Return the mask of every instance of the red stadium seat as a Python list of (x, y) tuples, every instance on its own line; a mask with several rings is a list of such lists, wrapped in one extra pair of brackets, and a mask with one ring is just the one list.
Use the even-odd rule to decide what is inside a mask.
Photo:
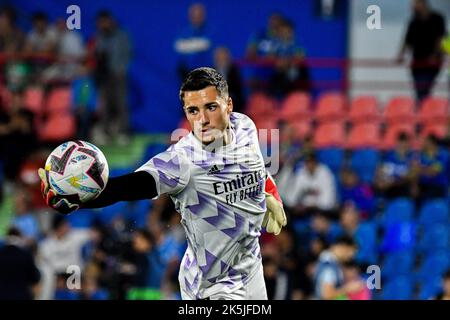
[(298, 140), (302, 140), (307, 136), (309, 136), (312, 132), (312, 125), (311, 121), (307, 120), (306, 121), (302, 121), (290, 123), (288, 124), (293, 128), (294, 132), (294, 138)]
[(56, 88), (51, 91), (48, 96), (46, 103), (46, 111), (50, 114), (54, 113), (58, 113), (70, 111), (71, 105), (72, 94), (70, 88)]
[(380, 116), (378, 108), (378, 103), (376, 97), (372, 96), (360, 96), (353, 99), (350, 107), (349, 118), (350, 121), (355, 124), (359, 123), (372, 122), (377, 122), (380, 120)]
[(50, 116), (42, 126), (40, 133), (40, 140), (48, 142), (58, 142), (72, 139), (75, 135), (76, 131), (76, 125), (74, 117), (69, 114), (60, 115), (62, 114), (55, 114)]
[(419, 112), (419, 121), (423, 124), (435, 124), (437, 123), (446, 124), (448, 119), (448, 102), (447, 98), (433, 97), (427, 97), (422, 103)]
[(415, 122), (415, 102), (413, 98), (404, 96), (406, 97), (395, 97), (390, 100), (387, 104), (385, 108), (384, 117), (386, 123), (391, 124), (408, 122), (413, 123)]
[(340, 147), (344, 147), (345, 143), (345, 127), (343, 122), (333, 122), (331, 123), (320, 124), (316, 129), (313, 136), (314, 146), (317, 148)]
[(342, 121), (346, 120), (346, 100), (344, 96), (340, 93), (334, 92), (323, 94), (319, 99), (316, 110), (315, 115), (316, 120), (321, 123), (332, 121)]
[(437, 123), (433, 124), (430, 124), (425, 126), (421, 131), (420, 135), (423, 139), (429, 135), (434, 135), (438, 137), (439, 138), (444, 138), (448, 131), (448, 127), (446, 124)]
[(370, 123), (366, 123), (364, 124), (360, 124), (353, 127), (349, 134), (347, 143), (347, 147), (351, 149), (366, 148), (378, 148), (380, 145), (380, 132), (378, 124)]
[(286, 97), (282, 103), (280, 115), (280, 118), (286, 121), (291, 122), (301, 120), (312, 119), (311, 104), (311, 97), (309, 94), (301, 92), (293, 92)]
[(414, 143), (415, 133), (415, 126), (413, 123), (409, 123), (405, 122), (407, 123), (397, 124), (388, 127), (383, 139), (382, 143), (381, 148), (385, 150), (389, 150), (395, 148), (395, 147), (397, 140), (399, 134), (403, 132), (407, 134), (411, 137), (411, 142)]
[(261, 118), (262, 119), (268, 117), (278, 119), (277, 110), (277, 104), (275, 100), (267, 95), (263, 93), (253, 93), (249, 98), (247, 103), (246, 112), (254, 121)]
[(24, 95), (24, 106), (28, 109), (36, 114), (40, 114), (42, 110), (44, 98), (44, 93), (42, 89), (38, 87), (30, 87), (25, 90)]

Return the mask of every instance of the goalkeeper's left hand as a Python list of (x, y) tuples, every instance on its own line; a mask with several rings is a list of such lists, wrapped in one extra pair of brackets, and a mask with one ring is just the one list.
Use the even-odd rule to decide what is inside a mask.
[(286, 226), (287, 220), (284, 210), (281, 198), (278, 192), (275, 182), (269, 174), (266, 180), (265, 190), (266, 200), (266, 212), (263, 221), (262, 226), (265, 227), (267, 232), (277, 235), (280, 233), (283, 226)]
[(286, 226), (287, 222), (287, 219), (284, 211), (283, 206), (275, 197), (268, 193), (266, 193), (266, 206), (267, 210), (264, 217), (263, 221), (262, 226), (265, 227), (267, 232), (277, 235), (280, 233), (283, 226)]

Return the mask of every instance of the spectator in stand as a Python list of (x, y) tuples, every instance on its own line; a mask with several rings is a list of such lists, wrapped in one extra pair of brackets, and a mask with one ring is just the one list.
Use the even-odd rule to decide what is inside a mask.
[(427, 0), (412, 0), (413, 16), (408, 25), (406, 36), (398, 57), (398, 61), (402, 63), (406, 50), (412, 50), (412, 62), (410, 66), (415, 88), (417, 101), (420, 102), (430, 94), (435, 80), (440, 70), (443, 60), (441, 45), (442, 41), (446, 34), (446, 26), (445, 21), (442, 15), (431, 8)]
[(270, 90), (274, 96), (281, 98), (293, 91), (307, 91), (309, 88), (309, 72), (303, 61), (305, 55), (304, 50), (297, 42), (295, 38), (295, 32), (293, 23), (287, 20), (283, 20), (279, 29), (279, 39), (278, 39), (275, 51), (275, 70), (270, 82)]
[(184, 79), (189, 72), (194, 69), (200, 67), (210, 66), (213, 64), (212, 55), (214, 44), (214, 40), (213, 31), (206, 21), (207, 15), (205, 7), (202, 3), (194, 3), (189, 8), (188, 14), (189, 18), (189, 25), (184, 28), (175, 40), (174, 45), (175, 50), (179, 57), (177, 70), (180, 79)]
[(89, 230), (77, 229), (71, 229), (69, 224), (62, 215), (55, 215), (53, 225), (53, 233), (42, 241), (39, 247), (39, 267), (43, 276), (41, 298), (46, 299), (53, 297), (58, 274), (65, 274), (67, 266), (72, 265), (79, 266), (83, 271), (82, 247), (91, 237)]
[(233, 63), (231, 54), (228, 48), (224, 47), (217, 47), (214, 52), (214, 68), (224, 76), (228, 84), (230, 97), (233, 99), (233, 112), (243, 112), (245, 105), (242, 83), (239, 69), (236, 64)]
[(437, 295), (434, 299), (437, 300), (450, 300), (450, 269), (446, 271), (442, 279), (442, 292)]
[(100, 130), (96, 135), (99, 144), (108, 143), (110, 139), (117, 138), (117, 142), (124, 144), (128, 143), (129, 125), (127, 99), (127, 87), (128, 83), (127, 76), (131, 55), (130, 41), (127, 34), (120, 28), (110, 12), (103, 10), (97, 14), (97, 33), (94, 40), (94, 47), (93, 49), (96, 60), (96, 67), (94, 71), (94, 75), (101, 99), (102, 104), (100, 122)]
[(27, 36), (25, 46), (25, 53), (32, 54), (40, 54), (38, 55), (55, 53), (58, 38), (56, 29), (49, 25), (48, 16), (43, 12), (37, 12), (33, 14), (32, 22), (33, 20), (33, 28)]
[(285, 19), (281, 14), (277, 13), (272, 13), (268, 20), (268, 24), (266, 29), (261, 31), (256, 34), (251, 36), (250, 40), (247, 46), (247, 50), (246, 55), (248, 59), (254, 59), (260, 57), (274, 57), (278, 43), (280, 35), (280, 30), (283, 23)]
[(448, 173), (449, 175), (448, 167), (449, 165), (448, 152), (439, 146), (439, 141), (437, 137), (433, 135), (431, 135), (425, 138), (422, 150), (419, 160), (414, 163), (413, 167), (413, 171), (417, 179), (419, 190), (418, 198), (421, 201), (433, 198), (446, 198), (448, 194), (449, 180)]
[(4, 54), (10, 54), (14, 55), (22, 51), (25, 39), (24, 33), (16, 26), (16, 11), (11, 7), (4, 7), (0, 9), (0, 52)]
[(25, 41), (25, 35), (16, 25), (16, 11), (11, 7), (4, 7), (0, 9), (0, 53), (15, 56), (14, 59), (7, 60), (2, 68), (2, 72), (4, 72), (6, 86), (11, 90), (16, 90), (23, 87), (26, 84), (28, 72), (26, 65), (22, 60), (18, 59), (17, 55), (22, 51)]
[(411, 197), (412, 185), (411, 174), (412, 164), (416, 157), (415, 152), (411, 149), (410, 140), (410, 136), (406, 133), (403, 132), (398, 135), (395, 149), (387, 153), (385, 159), (378, 168), (375, 180), (375, 187), (379, 193), (389, 199), (400, 197)]
[(285, 271), (280, 269), (279, 264), (273, 257), (269, 256), (267, 257), (263, 257), (264, 273), (264, 277), (266, 285), (267, 291), (267, 296), (269, 300), (285, 300), (289, 299), (292, 291), (291, 285), (290, 287), (291, 282), (288, 275)]
[(97, 92), (95, 84), (91, 76), (89, 67), (86, 65), (79, 65), (76, 75), (72, 82), (72, 107), (77, 120), (77, 136), (79, 139), (88, 141), (91, 140), (91, 130), (95, 121), (97, 104)]
[(372, 216), (374, 210), (375, 204), (374, 196), (372, 188), (369, 184), (360, 182), (358, 177), (354, 171), (346, 167), (341, 174), (340, 201), (342, 203), (351, 202), (361, 211), (361, 215), (365, 217), (363, 218), (368, 218)]
[(316, 299), (329, 300), (345, 299), (348, 294), (357, 292), (362, 289), (363, 283), (353, 281), (344, 285), (343, 269), (343, 265), (354, 257), (356, 250), (356, 244), (352, 238), (344, 236), (338, 239), (335, 243), (331, 244), (330, 248), (324, 251), (320, 254), (314, 277), (315, 289), (315, 295)]
[(14, 92), (13, 92), (11, 108), (8, 112), (0, 116), (0, 161), (3, 161), (5, 175), (6, 179), (14, 181), (19, 171), (21, 164), (26, 158), (35, 148), (37, 144), (34, 121), (34, 114), (23, 106), (23, 92), (19, 90)]
[(40, 273), (29, 250), (24, 247), (24, 241), (19, 230), (15, 228), (10, 228), (7, 233), (4, 245), (0, 249), (0, 300), (29, 300), (34, 299), (37, 294), (40, 277)]
[(25, 242), (30, 246), (38, 241), (40, 235), (39, 224), (34, 214), (31, 210), (31, 200), (26, 192), (27, 190), (21, 186), (16, 189), (14, 200), (15, 208), (15, 215), (12, 221), (12, 225), (16, 227), (20, 232)]
[(320, 163), (314, 153), (305, 155), (304, 164), (296, 175), (290, 192), (285, 196), (287, 206), (294, 208), (294, 215), (300, 216), (304, 216), (316, 211), (331, 212), (336, 207), (336, 189), (334, 177), (332, 173), (328, 167)]
[(349, 300), (371, 300), (371, 293), (364, 279), (361, 275), (361, 270), (358, 264), (354, 261), (349, 261), (344, 264), (343, 267), (344, 286), (348, 284), (355, 283), (351, 285), (357, 286), (358, 283), (360, 283), (360, 290), (356, 290), (348, 293), (346, 298)]
[(56, 42), (55, 46), (56, 62), (43, 73), (43, 81), (70, 81), (75, 75), (80, 65), (80, 63), (86, 54), (86, 50), (82, 36), (77, 30), (67, 30), (65, 19), (61, 18), (56, 21)]

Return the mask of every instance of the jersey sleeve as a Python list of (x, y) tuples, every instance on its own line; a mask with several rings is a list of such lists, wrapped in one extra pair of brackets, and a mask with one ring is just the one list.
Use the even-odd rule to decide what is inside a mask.
[(181, 152), (176, 150), (172, 147), (154, 157), (135, 171), (145, 171), (151, 174), (155, 179), (158, 196), (155, 199), (164, 194), (174, 195), (182, 191), (188, 184), (190, 177), (190, 168), (187, 157)]

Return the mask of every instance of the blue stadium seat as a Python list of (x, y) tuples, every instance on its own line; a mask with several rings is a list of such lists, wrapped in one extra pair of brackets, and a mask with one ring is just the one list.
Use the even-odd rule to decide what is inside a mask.
[(373, 264), (377, 262), (378, 256), (377, 227), (375, 223), (369, 222), (361, 223), (357, 230), (356, 230), (354, 238), (355, 238), (358, 245), (358, 251), (355, 258), (357, 262), (364, 263), (368, 263)]
[(147, 220), (148, 215), (152, 206), (152, 202), (148, 200), (137, 201), (129, 202), (127, 207), (126, 218), (130, 224), (136, 228), (142, 228), (146, 226)]
[(335, 174), (339, 173), (343, 165), (344, 161), (344, 150), (340, 148), (326, 148), (318, 150), (318, 157), (319, 161), (323, 163), (329, 167)]
[(418, 299), (425, 300), (431, 299), (441, 292), (442, 288), (442, 281), (440, 277), (429, 277), (429, 278), (422, 280), (424, 281), (419, 282), (419, 288)]
[(353, 151), (351, 156), (350, 163), (351, 168), (356, 172), (359, 177), (360, 177), (361, 181), (370, 183), (374, 181), (373, 180), (377, 166), (379, 158), (379, 154), (378, 150), (372, 149), (362, 149)]
[(405, 198), (399, 198), (388, 203), (385, 210), (383, 218), (381, 220), (382, 225), (385, 227), (392, 224), (412, 221), (414, 214), (414, 206), (413, 202), (409, 199)]
[(80, 210), (68, 215), (67, 216), (66, 220), (68, 221), (72, 228), (79, 228), (81, 229), (86, 228), (90, 228), (93, 224), (94, 219), (96, 214), (93, 210), (89, 209), (82, 209), (84, 210)]
[(407, 276), (399, 276), (387, 282), (382, 289), (381, 299), (386, 300), (409, 300), (413, 298), (413, 294), (414, 288), (413, 282), (411, 278)]
[(420, 210), (419, 217), (419, 223), (425, 226), (437, 224), (449, 224), (449, 205), (445, 199), (436, 199), (428, 201), (424, 204)]
[(110, 225), (113, 220), (119, 216), (125, 217), (128, 209), (127, 202), (119, 202), (117, 203), (103, 208), (98, 210), (98, 213), (94, 214), (96, 215), (96, 220), (97, 220), (104, 225)]
[(412, 222), (399, 222), (397, 223), (389, 224), (385, 229), (381, 246), (381, 252), (397, 252), (405, 250), (412, 250), (416, 243), (416, 224)]
[(433, 276), (439, 277), (450, 268), (450, 255), (448, 250), (443, 250), (437, 251), (432, 252), (426, 256), (417, 274), (419, 281), (425, 280)]
[(415, 258), (414, 251), (410, 250), (398, 252), (393, 253), (389, 253), (385, 256), (382, 269), (381, 267), (383, 278), (392, 279), (398, 276), (403, 275), (407, 275), (411, 273), (414, 267)]
[(418, 248), (421, 252), (425, 252), (427, 253), (435, 251), (450, 249), (450, 230), (448, 224), (434, 224), (424, 228), (422, 236), (418, 244)]

